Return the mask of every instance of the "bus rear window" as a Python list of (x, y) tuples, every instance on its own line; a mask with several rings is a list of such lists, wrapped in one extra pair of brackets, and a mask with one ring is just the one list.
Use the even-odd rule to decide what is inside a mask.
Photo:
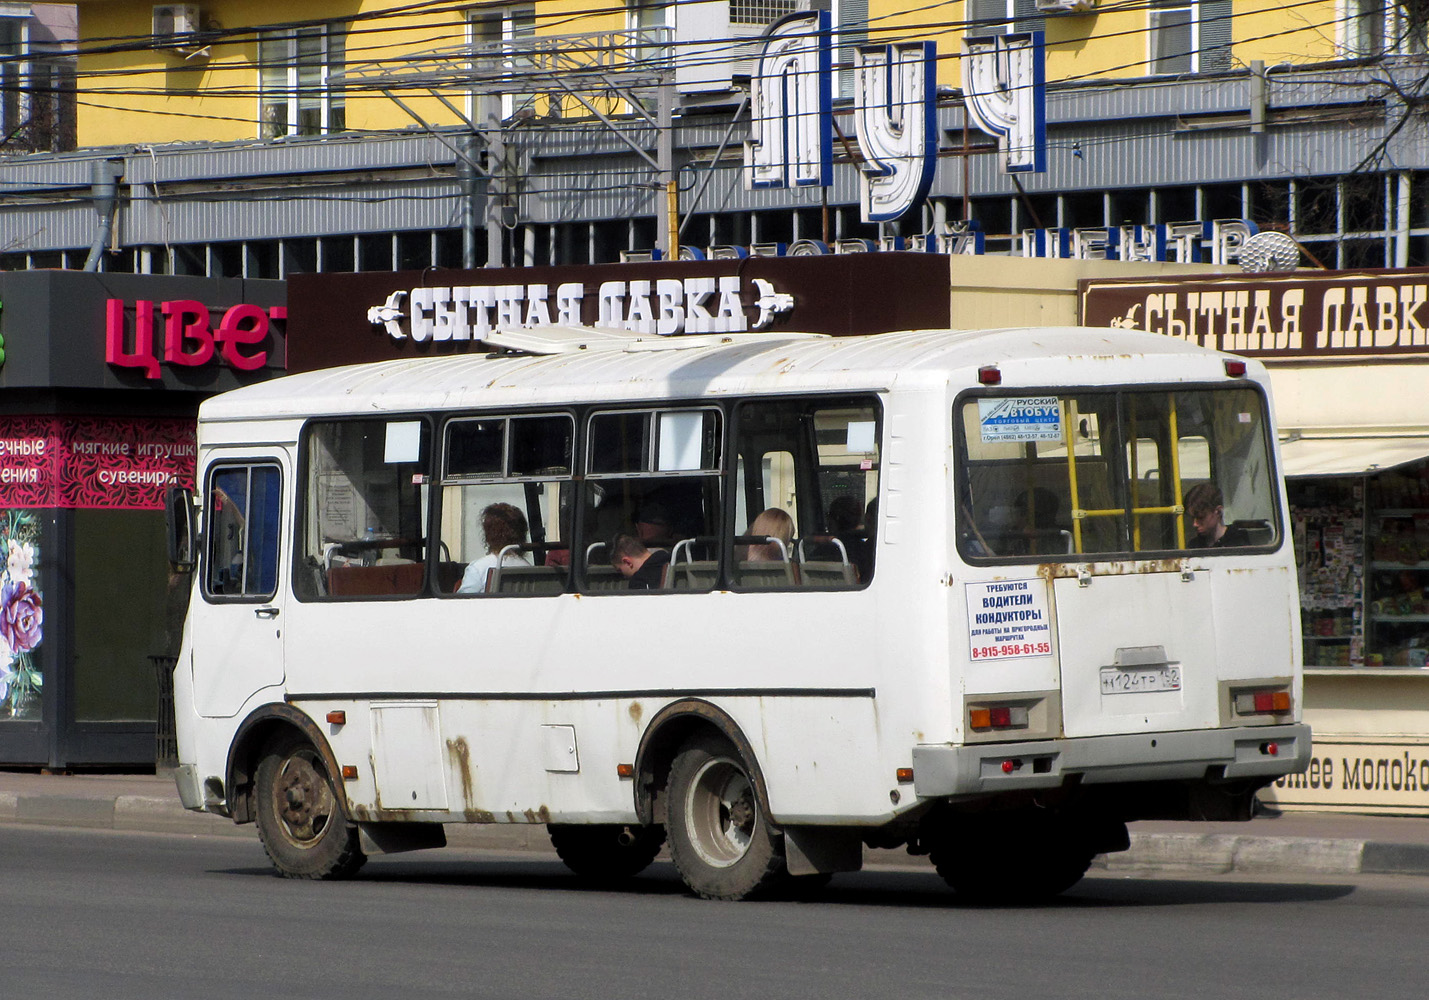
[(980, 396), (963, 398), (955, 412), (955, 437), (961, 454), (957, 517), (960, 552), (969, 559), (1035, 558), (1040, 561), (1108, 554), (1240, 549), (1278, 545), (1275, 474), (1267, 435), (1264, 398), (1252, 388), (1143, 389), (1114, 392)]

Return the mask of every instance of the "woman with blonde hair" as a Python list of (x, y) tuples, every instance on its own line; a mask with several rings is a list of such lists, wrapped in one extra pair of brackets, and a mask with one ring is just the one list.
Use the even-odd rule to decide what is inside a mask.
[(788, 561), (794, 532), (793, 518), (781, 508), (768, 508), (755, 517), (747, 532), (747, 536), (777, 539), (782, 546), (773, 542), (747, 545), (740, 557), (741, 561), (758, 562)]

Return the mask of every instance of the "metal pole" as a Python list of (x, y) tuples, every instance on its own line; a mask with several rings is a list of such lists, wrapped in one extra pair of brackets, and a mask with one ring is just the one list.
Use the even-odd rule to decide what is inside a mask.
[(473, 164), (479, 144), (477, 136), (473, 134), (465, 139), (462, 145), (465, 156), (457, 156), (456, 169), (462, 194), (462, 267), (469, 270), (477, 268), (477, 235), (479, 214), (478, 201), (481, 196), (481, 189), (477, 181), (478, 176)]
[(678, 215), (678, 194), (674, 163), (673, 105), (675, 98), (675, 89), (672, 81), (667, 78), (659, 88), (657, 119), (658, 142), (657, 149), (658, 172), (664, 188), (665, 198), (657, 198), (657, 228), (660, 234), (664, 259), (669, 260), (677, 259), (679, 254)]
[(480, 98), (480, 121), (486, 142), (487, 190), (485, 206), (485, 223), (487, 239), (487, 250), (485, 266), (491, 268), (504, 266), (504, 232), (502, 216), (505, 174), (504, 162), (505, 150), (501, 126), (502, 95), (484, 92)]

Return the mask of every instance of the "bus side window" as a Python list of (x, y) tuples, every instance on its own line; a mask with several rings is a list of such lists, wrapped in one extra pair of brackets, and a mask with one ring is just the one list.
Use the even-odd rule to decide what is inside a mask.
[(722, 413), (716, 408), (704, 407), (612, 411), (593, 413), (588, 422), (586, 503), (581, 541), (577, 548), (581, 561), (581, 588), (584, 593), (639, 590), (649, 572), (633, 583), (611, 566), (609, 543), (619, 534), (631, 535), (659, 562), (669, 562), (658, 590), (709, 591), (717, 584), (722, 511)]
[(210, 474), (206, 514), (207, 546), (204, 588), (208, 596), (266, 599), (276, 594), (281, 506), (281, 472), (275, 465), (223, 466)]
[[(873, 399), (839, 397), (745, 403), (739, 409), (735, 441), (742, 474), (736, 528), (745, 533), (735, 538), (731, 561), (732, 583), (740, 589), (833, 589), (857, 586), (872, 579), (874, 568), (875, 501), (879, 476), (878, 409)], [(793, 521), (788, 537), (765, 529)], [(758, 469), (757, 478), (744, 471)]]
[(422, 592), (425, 584), (430, 425), (423, 418), (401, 417), (389, 419), (334, 420), (311, 423), (305, 432), (305, 497), (300, 525), (301, 537), (294, 588), (301, 599), (412, 596)]
[(543, 596), (563, 593), (567, 588), (572, 543), (574, 422), (568, 413), (453, 419), (444, 429), (437, 580), (439, 593), (460, 595)]

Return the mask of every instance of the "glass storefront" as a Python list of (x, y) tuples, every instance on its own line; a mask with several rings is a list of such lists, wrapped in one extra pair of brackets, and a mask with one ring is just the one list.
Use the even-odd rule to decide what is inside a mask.
[(1429, 460), (1366, 476), (1290, 480), (1288, 486), (1300, 580), (1305, 663), (1307, 667), (1389, 667), (1424, 668), (1429, 657)]

